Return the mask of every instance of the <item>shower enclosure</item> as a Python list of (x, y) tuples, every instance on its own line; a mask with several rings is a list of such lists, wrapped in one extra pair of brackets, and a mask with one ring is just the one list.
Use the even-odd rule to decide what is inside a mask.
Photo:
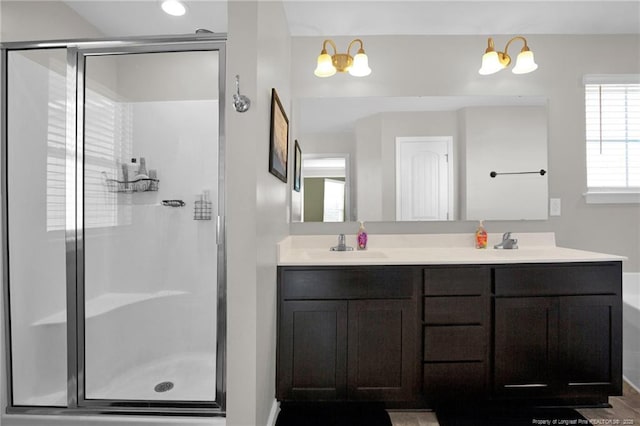
[(211, 34), (112, 41), (83, 41), (36, 43), (9, 43), (2, 45), (2, 212), (5, 348), (8, 411), (12, 413), (122, 413), (216, 415), (224, 413), (225, 387), (224, 151), (223, 139), (225, 36)]

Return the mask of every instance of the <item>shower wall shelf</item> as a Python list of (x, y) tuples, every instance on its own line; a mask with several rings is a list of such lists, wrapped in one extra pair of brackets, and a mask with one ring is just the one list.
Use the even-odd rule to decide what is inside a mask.
[(196, 201), (194, 204), (194, 220), (212, 220), (212, 201)]
[[(166, 297), (177, 296), (187, 294), (187, 292), (179, 291), (164, 290), (153, 293), (119, 293), (113, 292), (100, 295), (87, 301), (85, 305), (85, 318), (88, 319), (102, 315), (128, 305)], [(62, 324), (66, 324), (66, 310), (62, 310), (33, 323), (32, 326), (38, 326)]]
[(128, 193), (139, 192), (158, 191), (159, 185), (159, 180), (152, 178), (141, 178), (130, 181), (124, 181), (108, 178), (106, 172), (102, 172), (106, 186), (109, 192), (121, 192)]

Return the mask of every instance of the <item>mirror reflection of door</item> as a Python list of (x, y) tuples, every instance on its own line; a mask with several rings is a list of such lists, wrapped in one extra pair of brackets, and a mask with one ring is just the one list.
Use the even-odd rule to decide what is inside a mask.
[(436, 221), (448, 220), (453, 217), (453, 213), (452, 150), (452, 136), (442, 137), (396, 137), (396, 220), (409, 221)]
[(348, 166), (349, 162), (348, 154), (311, 154), (303, 155), (302, 168), (303, 181), (302, 190), (303, 203), (302, 210), (303, 222), (342, 222), (349, 220), (350, 214), (349, 207), (350, 189), (349, 170)]
[(345, 193), (345, 182), (342, 180), (329, 179), (327, 177), (324, 181), (323, 214), (323, 222), (344, 222), (344, 215), (345, 201), (344, 197)]

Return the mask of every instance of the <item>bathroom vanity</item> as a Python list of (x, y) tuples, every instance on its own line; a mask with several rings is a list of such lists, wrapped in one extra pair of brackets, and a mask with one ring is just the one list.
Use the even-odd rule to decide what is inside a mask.
[[(464, 401), (499, 401), (565, 404), (606, 404), (608, 396), (622, 394), (621, 257), (556, 247), (552, 234), (519, 234), (520, 250), (475, 250), (471, 235), (379, 236), (371, 239), (368, 252), (327, 252), (335, 237), (313, 236), (291, 236), (279, 245), (277, 399), (281, 401), (381, 401), (392, 407), (431, 407)], [(490, 235), (491, 248), (497, 236)]]

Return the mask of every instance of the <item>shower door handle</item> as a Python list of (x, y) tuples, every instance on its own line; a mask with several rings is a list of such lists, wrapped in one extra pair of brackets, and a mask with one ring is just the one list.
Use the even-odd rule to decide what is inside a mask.
[(224, 216), (217, 216), (216, 219), (216, 241), (217, 245), (222, 245), (224, 242)]

